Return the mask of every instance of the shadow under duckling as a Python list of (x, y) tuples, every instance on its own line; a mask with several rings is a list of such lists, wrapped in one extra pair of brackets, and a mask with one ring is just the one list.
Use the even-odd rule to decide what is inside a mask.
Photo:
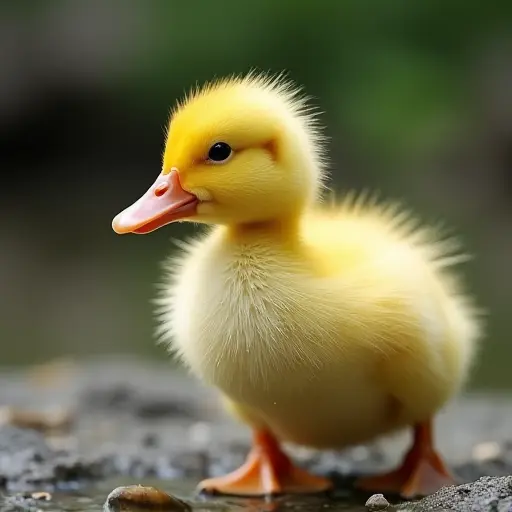
[(406, 498), (429, 494), (455, 481), (435, 449), (432, 424), (435, 414), (460, 390), (466, 380), (483, 330), (480, 314), (452, 267), (465, 259), (457, 244), (432, 227), (420, 225), (402, 206), (351, 193), (339, 202), (324, 203), (322, 197), (326, 175), (324, 139), (315, 112), (297, 87), (283, 77), (252, 74), (215, 81), (193, 92), (171, 113), (161, 174), (140, 199), (114, 218), (113, 229), (118, 233), (149, 233), (177, 220), (212, 225), (205, 233), (182, 246), (182, 255), (170, 257), (159, 303), (160, 336), (194, 374), (219, 390), (229, 411), (253, 429), (253, 446), (244, 465), (228, 475), (202, 481), (199, 489), (237, 495), (261, 495), (320, 492), (331, 488), (331, 481), (295, 466), (280, 446), (283, 441), (315, 448), (341, 448), (408, 427), (413, 431), (413, 444), (399, 468), (387, 474), (361, 478), (356, 485), (365, 490), (399, 493)]

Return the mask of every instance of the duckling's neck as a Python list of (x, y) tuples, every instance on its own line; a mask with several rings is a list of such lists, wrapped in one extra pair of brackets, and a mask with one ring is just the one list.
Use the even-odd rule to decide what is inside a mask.
[(293, 215), (285, 218), (273, 219), (258, 222), (233, 224), (227, 226), (227, 234), (232, 241), (241, 242), (256, 238), (263, 238), (274, 241), (278, 241), (284, 243), (294, 243), (298, 241), (300, 237), (300, 216)]

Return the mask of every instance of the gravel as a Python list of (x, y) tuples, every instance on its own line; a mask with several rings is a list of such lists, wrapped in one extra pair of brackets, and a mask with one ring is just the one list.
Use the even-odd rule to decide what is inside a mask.
[[(37, 431), (7, 423), (0, 427), (0, 486), (8, 493), (51, 490), (71, 490), (121, 476), (137, 479), (155, 478), (162, 481), (181, 480), (195, 481), (231, 470), (243, 461), (249, 442), (249, 431), (225, 416), (210, 390), (165, 364), (155, 364), (119, 358), (62, 366), (42, 384), (31, 371), (0, 373), (0, 407), (16, 408), (44, 416), (50, 408), (60, 407), (74, 416), (67, 430), (56, 432)], [(437, 421), (437, 445), (463, 485), (446, 488), (418, 502), (398, 506), (397, 511), (512, 511), (512, 398), (496, 395), (468, 395), (461, 398), (441, 413)], [(408, 435), (400, 435), (363, 446), (357, 446), (342, 452), (315, 452), (297, 447), (287, 447), (298, 462), (316, 472), (332, 475), (337, 484), (329, 502), (333, 504), (348, 500), (361, 505), (351, 510), (363, 510), (369, 496), (352, 492), (351, 483), (356, 475), (385, 469), (397, 463), (408, 443)], [(384, 500), (397, 504), (393, 497), (385, 496)]]

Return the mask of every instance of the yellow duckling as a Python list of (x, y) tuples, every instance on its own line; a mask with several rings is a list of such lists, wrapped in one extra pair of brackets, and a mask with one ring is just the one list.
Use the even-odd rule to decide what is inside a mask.
[(454, 481), (433, 446), (432, 421), (438, 410), (460, 389), (467, 377), (481, 329), (478, 314), (450, 267), (464, 258), (452, 242), (441, 238), (434, 229), (418, 227), (402, 208), (353, 195), (336, 205), (322, 205), (320, 199), (325, 173), (323, 140), (315, 114), (296, 88), (283, 78), (251, 74), (215, 82), (193, 92), (171, 115), (161, 174), (139, 200), (115, 217), (112, 228), (118, 233), (148, 233), (177, 220), (216, 225), (184, 247), (183, 254), (168, 261), (169, 274), (160, 299), (161, 334), (196, 376), (219, 389), (230, 411), (253, 428), (253, 446), (244, 465), (229, 475), (202, 481), (200, 489), (222, 493), (248, 495), (324, 491), (332, 483), (295, 466), (279, 445), (285, 441), (315, 448), (341, 448), (410, 426), (415, 439), (400, 468), (389, 473), (361, 479), (357, 484), (364, 489), (401, 493), (405, 497), (428, 494)]

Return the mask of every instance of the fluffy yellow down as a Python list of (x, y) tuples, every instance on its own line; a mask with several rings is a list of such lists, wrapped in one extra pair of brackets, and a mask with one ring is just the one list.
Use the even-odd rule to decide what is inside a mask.
[[(444, 239), (440, 230), (420, 225), (402, 206), (352, 193), (337, 201), (321, 201), (325, 171), (325, 149), (316, 116), (300, 93), (284, 79), (253, 74), (218, 81), (194, 92), (172, 114), (162, 169), (179, 168), (183, 187), (203, 200), (193, 221), (215, 225), (188, 243), (166, 263), (167, 274), (158, 298), (159, 336), (196, 375), (219, 390), (230, 411), (253, 427), (265, 426), (281, 440), (319, 448), (340, 447), (369, 440), (374, 437), (430, 418), (465, 384), (482, 330), (479, 314), (454, 271), (454, 265), (465, 259), (454, 239)], [(227, 141), (233, 148), (235, 156), (223, 165), (206, 165), (200, 158), (214, 141)]]

